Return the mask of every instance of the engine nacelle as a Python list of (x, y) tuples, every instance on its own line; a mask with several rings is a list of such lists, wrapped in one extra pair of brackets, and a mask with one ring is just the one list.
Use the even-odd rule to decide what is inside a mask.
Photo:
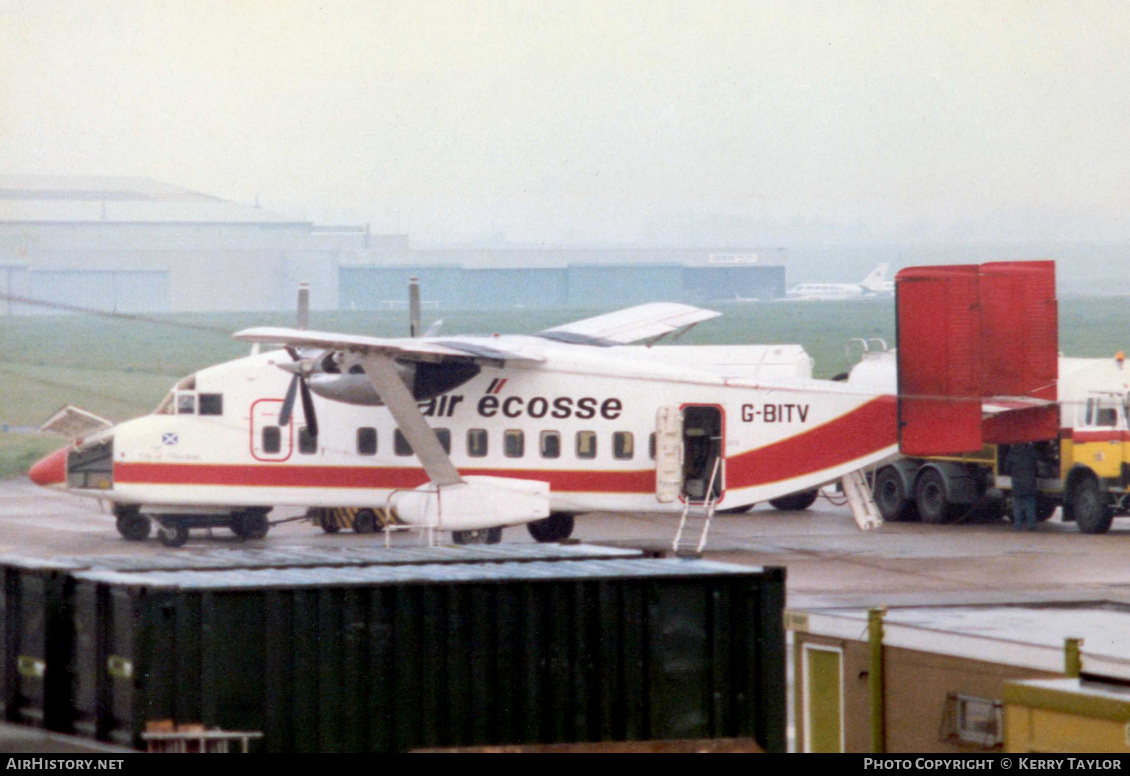
[(401, 520), (412, 525), (437, 528), (441, 530), (475, 530), (526, 523), (549, 516), (549, 482), (499, 477), (469, 476), (463, 482), (438, 487), (429, 483), (411, 491), (403, 491), (393, 496), (392, 504)]
[[(406, 363), (395, 362), (396, 370), (417, 401), (425, 401), (447, 392), (463, 384), (479, 374), (481, 368), (473, 362), (450, 362), (439, 364), (410, 362)], [(367, 376), (356, 366), (355, 371), (339, 372), (321, 371), (314, 374), (307, 380), (312, 393), (327, 399), (360, 406), (383, 406), (383, 401)]]

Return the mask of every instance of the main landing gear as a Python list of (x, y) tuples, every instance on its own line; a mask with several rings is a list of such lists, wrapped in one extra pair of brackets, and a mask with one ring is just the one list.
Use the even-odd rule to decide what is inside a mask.
[(551, 513), (549, 517), (528, 523), (527, 528), (531, 536), (539, 543), (559, 542), (568, 539), (572, 534), (575, 524), (574, 515), (566, 513)]
[(152, 533), (153, 523), (157, 523), (157, 538), (166, 547), (178, 547), (186, 544), (191, 528), (204, 528), (227, 527), (237, 536), (246, 540), (264, 539), (271, 527), (267, 516), (271, 508), (252, 508), (237, 510), (227, 514), (156, 514), (149, 516), (141, 514), (139, 506), (119, 505), (114, 508), (117, 531), (128, 541), (144, 541)]

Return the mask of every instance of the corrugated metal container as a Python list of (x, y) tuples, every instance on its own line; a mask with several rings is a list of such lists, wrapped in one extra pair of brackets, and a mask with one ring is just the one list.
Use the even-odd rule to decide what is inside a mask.
[[(547, 543), (543, 544), (502, 543), (493, 545), (458, 545), (386, 547), (359, 542), (358, 546), (343, 546), (323, 548), (307, 546), (243, 549), (203, 549), (185, 548), (158, 554), (71, 556), (44, 561), (60, 567), (144, 572), (160, 570), (222, 570), (268, 568), (358, 566), (369, 565), (416, 565), (431, 564), (590, 560), (594, 559), (641, 558), (645, 553), (638, 549), (608, 547), (596, 545)], [(0, 556), (0, 567), (26, 565), (27, 559), (13, 556)]]
[(30, 560), (19, 566), (0, 566), (0, 656), (4, 660), (0, 675), (0, 702), (5, 720), (58, 730), (68, 730), (70, 723), (71, 705), (66, 699), (71, 684), (70, 663), (72, 636), (69, 603), (73, 581), (70, 575), (77, 567), (64, 561), (56, 562)]
[(757, 569), (693, 560), (634, 559), (472, 564), (387, 565), (244, 570), (120, 572), (92, 571), (74, 573), (73, 610), (75, 629), (74, 711), (80, 733), (136, 745), (147, 720), (166, 719), (265, 733), (257, 748), (274, 752), (402, 751), (422, 747), (651, 739), (753, 737), (768, 751), (785, 751), (784, 570)]

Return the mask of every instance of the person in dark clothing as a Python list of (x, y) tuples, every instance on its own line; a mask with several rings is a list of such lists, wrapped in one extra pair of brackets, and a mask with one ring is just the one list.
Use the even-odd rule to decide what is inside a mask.
[(1012, 482), (1013, 506), (1013, 526), (1015, 530), (1036, 530), (1037, 467), (1037, 456), (1035, 446), (1031, 444), (1017, 444), (1010, 448), (1005, 464), (1005, 471), (1010, 475)]

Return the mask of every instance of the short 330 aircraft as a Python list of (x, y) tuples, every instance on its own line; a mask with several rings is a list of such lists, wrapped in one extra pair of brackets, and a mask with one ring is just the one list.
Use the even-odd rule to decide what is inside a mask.
[[(77, 441), (39, 461), (29, 473), (35, 483), (113, 502), (119, 530), (127, 539), (145, 539), (155, 519), (166, 545), (184, 544), (190, 527), (221, 524), (250, 539), (265, 536), (272, 507), (385, 507), (407, 525), (454, 532), (455, 542), (499, 541), (504, 526), (525, 524), (540, 542), (568, 538), (577, 514), (596, 511), (681, 512), (691, 504), (706, 510), (741, 510), (768, 499), (783, 508), (806, 508), (819, 487), (897, 454), (900, 422), (892, 359), (864, 360), (845, 380), (814, 380), (808, 355), (796, 345), (700, 346), (660, 345), (656, 341), (719, 315), (687, 305), (656, 302), (545, 330), (535, 335), (374, 337), (285, 328), (252, 328), (233, 335), (251, 343), (285, 346), (201, 370), (181, 380), (152, 414), (110, 426), (68, 408), (55, 418), (55, 428), (69, 427)], [(934, 297), (915, 298), (900, 315), (933, 316)], [(951, 277), (941, 274), (939, 288), (949, 288)]]

